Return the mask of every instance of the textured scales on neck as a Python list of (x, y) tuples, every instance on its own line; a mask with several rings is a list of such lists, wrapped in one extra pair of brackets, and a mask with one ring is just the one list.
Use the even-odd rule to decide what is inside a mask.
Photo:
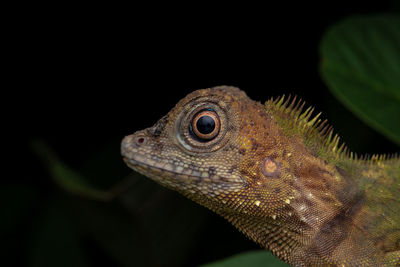
[(164, 186), (177, 191), (224, 217), (250, 238), (269, 250), (282, 260), (295, 266), (399, 266), (400, 259), (400, 159), (396, 157), (374, 156), (370, 159), (363, 159), (348, 151), (344, 145), (339, 146), (339, 139), (318, 115), (312, 118), (312, 109), (302, 110), (304, 105), (299, 101), (282, 98), (265, 102), (265, 106), (248, 98), (244, 92), (234, 87), (223, 86), (195, 91), (184, 98), (165, 116), (152, 127), (125, 137), (120, 150), (127, 165)]

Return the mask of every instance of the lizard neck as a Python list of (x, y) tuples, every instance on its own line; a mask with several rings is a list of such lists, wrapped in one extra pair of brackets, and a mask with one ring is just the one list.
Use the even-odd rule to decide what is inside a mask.
[(291, 260), (291, 256), (296, 251), (305, 246), (305, 243), (309, 243), (308, 239), (303, 233), (307, 231), (308, 227), (294, 216), (288, 216), (283, 220), (279, 220), (270, 217), (254, 216), (250, 214), (242, 214), (238, 215), (227, 212), (220, 212), (221, 215), (230, 222), (250, 239), (258, 243), (261, 247), (269, 249), (272, 253), (283, 260), (290, 262)]

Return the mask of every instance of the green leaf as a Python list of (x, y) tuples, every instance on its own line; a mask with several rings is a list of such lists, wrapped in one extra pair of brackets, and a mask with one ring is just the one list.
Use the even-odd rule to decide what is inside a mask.
[(247, 266), (256, 267), (266, 267), (264, 266), (273, 267), (285, 267), (289, 266), (289, 265), (281, 261), (274, 256), (270, 252), (263, 250), (258, 251), (253, 251), (239, 254), (220, 261), (204, 265), (201, 266), (206, 267), (249, 267)]
[(376, 15), (374, 16), (356, 16), (350, 17), (338, 23), (326, 32), (321, 42), (320, 51), (322, 59), (320, 68), (322, 77), (334, 95), (348, 108), (366, 123), (394, 142), (400, 145), (400, 17), (393, 15)]
[(82, 224), (90, 234), (109, 256), (116, 260), (122, 266), (182, 266), (196, 244), (198, 234), (205, 221), (207, 210), (197, 205), (174, 192), (166, 189), (148, 179), (137, 174), (133, 174), (134, 184), (128, 190), (115, 201), (107, 204), (91, 201), (82, 201), (77, 210)]
[[(55, 182), (68, 192), (85, 197), (76, 199), (72, 198), (67, 203), (76, 213), (75, 219), (78, 220), (83, 230), (91, 236), (106, 254), (122, 266), (158, 266), (168, 264), (172, 266), (180, 266), (184, 263), (196, 243), (196, 237), (204, 223), (207, 210), (199, 206), (170, 190), (165, 189), (154, 182), (134, 172), (107, 191), (97, 189), (105, 186), (122, 173), (118, 171), (119, 165), (123, 166), (125, 171), (129, 171), (127, 167), (123, 165), (119, 154), (112, 152), (119, 143), (113, 143), (104, 150), (100, 150), (97, 156), (88, 161), (84, 169), (84, 175), (70, 168), (58, 158), (49, 146), (42, 142), (38, 141), (31, 144), (34, 150), (45, 164)], [(112, 167), (108, 166), (109, 162), (115, 161), (114, 157), (122, 164), (116, 164)], [(88, 200), (110, 200), (117, 196), (114, 201), (106, 203)], [(40, 262), (44, 259), (34, 256), (32, 262)], [(37, 241), (43, 246), (47, 239)], [(103, 186), (98, 183), (98, 179), (102, 180)], [(73, 243), (68, 238), (64, 242)], [(112, 173), (117, 169), (117, 174)], [(36, 251), (33, 255), (37, 255)]]
[(58, 185), (67, 191), (79, 195), (94, 199), (106, 201), (112, 198), (109, 192), (103, 191), (96, 188), (89, 183), (86, 178), (79, 173), (75, 171), (61, 161), (47, 144), (41, 141), (35, 141), (31, 143), (32, 150), (36, 153), (46, 166), (51, 176)]

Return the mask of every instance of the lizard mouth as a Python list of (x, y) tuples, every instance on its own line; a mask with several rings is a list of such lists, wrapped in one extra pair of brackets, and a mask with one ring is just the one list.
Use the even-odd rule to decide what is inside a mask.
[(136, 154), (131, 155), (131, 157), (123, 156), (123, 159), (126, 164), (131, 168), (135, 170), (140, 169), (145, 169), (157, 171), (161, 172), (165, 172), (177, 175), (180, 175), (184, 173), (178, 172), (177, 167), (172, 164), (169, 163), (165, 163), (161, 161), (155, 161), (148, 158), (138, 153), (134, 153)]
[(154, 179), (156, 175), (159, 181), (160, 178), (167, 178), (170, 176), (176, 178), (198, 180), (200, 179), (205, 180), (211, 180), (207, 172), (202, 172), (194, 170), (177, 165), (160, 161), (153, 160), (139, 153), (135, 153), (128, 157), (124, 156), (123, 159), (126, 164), (132, 169), (141, 173), (146, 176), (151, 176), (150, 178)]
[(188, 168), (184, 168), (179, 161), (175, 161), (167, 160), (153, 153), (150, 155), (145, 151), (141, 152), (141, 148), (145, 146), (147, 139), (145, 136), (133, 134), (124, 138), (121, 144), (121, 152), (123, 159), (127, 166), (136, 171), (157, 181), (168, 180), (166, 179), (189, 178), (201, 179), (201, 173)]
[(224, 187), (235, 184), (235, 188), (244, 183), (242, 177), (233, 174), (225, 175), (216, 171), (215, 168), (206, 168), (208, 167), (197, 168), (192, 164), (187, 163), (183, 160), (178, 158), (166, 158), (159, 154), (147, 152), (150, 149), (145, 149), (146, 139), (145, 137), (138, 143), (142, 135), (134, 135), (126, 136), (121, 145), (121, 154), (128, 167), (148, 177), (157, 182), (170, 187), (176, 186), (179, 184), (193, 184), (198, 185), (199, 183), (218, 184)]
[(175, 182), (193, 182), (197, 184), (201, 182), (208, 183), (216, 183), (228, 185), (229, 184), (233, 185), (234, 184), (238, 185), (244, 183), (241, 181), (233, 181), (230, 179), (222, 176), (216, 175), (211, 175), (207, 172), (202, 172), (169, 163), (166, 163), (162, 161), (156, 161), (149, 158), (139, 153), (135, 153), (128, 156), (130, 157), (124, 156), (123, 157), (124, 162), (132, 169), (162, 184), (169, 183), (167, 184), (171, 185)]

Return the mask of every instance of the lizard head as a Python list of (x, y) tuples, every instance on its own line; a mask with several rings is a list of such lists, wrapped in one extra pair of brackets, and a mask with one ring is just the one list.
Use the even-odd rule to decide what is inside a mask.
[(238, 212), (256, 208), (260, 210), (273, 207), (272, 202), (279, 200), (286, 200), (284, 189), (289, 191), (289, 187), (280, 187), (283, 167), (276, 154), (277, 140), (275, 139), (277, 128), (275, 124), (271, 122), (271, 116), (266, 113), (263, 105), (248, 98), (244, 92), (234, 87), (222, 86), (195, 91), (184, 98), (165, 116), (158, 121), (153, 127), (138, 131), (131, 135), (125, 137), (122, 142), (121, 151), (124, 160), (129, 167), (163, 185), (187, 196), (195, 201), (216, 211), (223, 209)]
[[(380, 201), (386, 197), (376, 197), (374, 188), (387, 190), (387, 186), (370, 178), (371, 197), (366, 196), (358, 184), (359, 174), (354, 175), (353, 167), (362, 168), (361, 175), (384, 178), (384, 174), (367, 174), (364, 163), (345, 160), (337, 147), (338, 137), (331, 138), (333, 132), (323, 124), (314, 127), (319, 115), (310, 120), (310, 108), (301, 114), (302, 102), (283, 102), (283, 98), (266, 102), (265, 106), (248, 98), (245, 93), (234, 87), (223, 86), (195, 91), (184, 98), (165, 116), (152, 127), (137, 132), (124, 138), (121, 145), (121, 153), (127, 165), (140, 173), (169, 188), (177, 191), (223, 216), (253, 240), (268, 248), (277, 256), (294, 265), (335, 265), (339, 262), (348, 263), (347, 250), (360, 255), (377, 255), (371, 248), (376, 243), (366, 243), (366, 230), (373, 226), (362, 224), (369, 215), (372, 222), (377, 218), (375, 208), (372, 213), (364, 203), (377, 205), (394, 218), (399, 212)], [(338, 253), (334, 261), (321, 261), (321, 255), (334, 255)], [(369, 172), (382, 171), (382, 167), (369, 164)], [(396, 231), (389, 245), (390, 249), (396, 248)], [(354, 239), (358, 244), (365, 243), (363, 250), (351, 245)], [(397, 203), (392, 195), (387, 195), (386, 200)], [(398, 171), (398, 158), (391, 163)], [(393, 253), (393, 259), (399, 255)]]

